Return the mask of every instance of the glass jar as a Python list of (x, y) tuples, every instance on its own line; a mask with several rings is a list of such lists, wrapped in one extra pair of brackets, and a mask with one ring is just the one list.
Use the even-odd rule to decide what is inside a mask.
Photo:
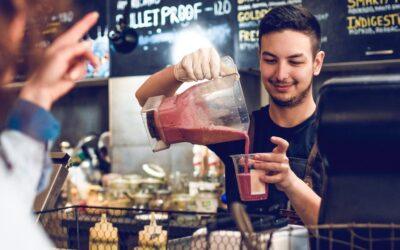
[(196, 212), (215, 213), (217, 212), (218, 206), (218, 197), (215, 191), (207, 190), (199, 190), (199, 192), (196, 196), (195, 202), (196, 204)]
[(150, 201), (149, 204), (149, 208), (151, 209), (164, 210), (168, 210), (170, 205), (170, 199), (169, 197), (171, 193), (171, 191), (164, 189), (160, 190), (157, 190), (155, 193), (155, 198)]

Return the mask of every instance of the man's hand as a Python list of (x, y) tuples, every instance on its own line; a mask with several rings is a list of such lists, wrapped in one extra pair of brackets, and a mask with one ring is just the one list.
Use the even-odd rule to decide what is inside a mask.
[(26, 83), (20, 94), (20, 98), (30, 101), (48, 110), (49, 110), (54, 102), (67, 93), (75, 86), (75, 81), (82, 79), (86, 73), (87, 60), (94, 66), (98, 67), (99, 63), (98, 59), (91, 51), (91, 43), (87, 41), (80, 41), (83, 37), (96, 22), (99, 16), (98, 12), (93, 12), (87, 15), (55, 40), (50, 47), (46, 49), (44, 57), (41, 64)]
[(261, 153), (256, 155), (254, 161), (255, 159), (254, 167), (257, 169), (265, 170), (267, 175), (260, 177), (260, 180), (266, 183), (271, 184), (275, 184), (278, 190), (286, 192), (298, 178), (291, 169), (289, 164), (289, 160), (286, 154), (289, 144), (286, 140), (278, 137), (271, 137), (271, 142), (277, 145), (276, 146), (271, 153)]
[(176, 79), (181, 82), (198, 81), (206, 79), (214, 79), (220, 76), (223, 76), (235, 73), (237, 73), (236, 67), (222, 63), (219, 55), (217, 51), (213, 48), (203, 48), (185, 56), (179, 63), (174, 66), (174, 75)]

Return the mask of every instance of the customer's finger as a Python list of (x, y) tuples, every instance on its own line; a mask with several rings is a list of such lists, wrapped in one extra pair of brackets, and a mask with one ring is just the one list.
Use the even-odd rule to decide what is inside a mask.
[(63, 58), (66, 62), (73, 62), (77, 60), (86, 60), (90, 62), (93, 66), (97, 67), (99, 64), (99, 59), (92, 53), (90, 49), (91, 45), (91, 42), (87, 41), (83, 41), (75, 45), (71, 45), (63, 49), (60, 53), (62, 54)]
[(69, 44), (78, 42), (90, 29), (97, 21), (99, 17), (99, 13), (97, 12), (91, 12), (83, 17), (82, 19), (75, 24), (69, 29), (61, 35), (52, 43), (51, 48), (54, 49), (58, 49), (65, 46), (69, 45)]
[(77, 81), (84, 78), (86, 74), (87, 70), (87, 65), (86, 61), (82, 60), (80, 61), (75, 63), (68, 72), (64, 78), (72, 81)]

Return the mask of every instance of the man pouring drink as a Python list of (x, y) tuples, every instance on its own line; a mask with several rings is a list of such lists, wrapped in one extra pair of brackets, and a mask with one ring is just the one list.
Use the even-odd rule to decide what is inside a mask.
[[(317, 224), (320, 204), (321, 200), (319, 196), (321, 188), (321, 171), (318, 167), (306, 172), (306, 165), (307, 159), (314, 144), (316, 135), (315, 114), (316, 105), (312, 93), (312, 79), (320, 73), (324, 57), (324, 52), (320, 50), (321, 31), (317, 20), (309, 11), (303, 8), (289, 5), (276, 8), (267, 13), (261, 21), (259, 29), (259, 58), (261, 78), (263, 84), (270, 97), (270, 104), (252, 113), (249, 136), (252, 146), (252, 157), (245, 165), (249, 164), (250, 173), (260, 173), (260, 169), (266, 173), (256, 177), (263, 183), (268, 184), (268, 194), (267, 199), (245, 201), (248, 212), (253, 213), (269, 213), (272, 207), (287, 208), (288, 201), (306, 225)], [(152, 75), (139, 89), (135, 94), (142, 107), (149, 97), (160, 95), (172, 97), (183, 82), (216, 79), (231, 73), (222, 71), (221, 60), (216, 50), (212, 48), (206, 48), (187, 55), (177, 64), (166, 68)], [(228, 205), (236, 201), (243, 201), (239, 191), (233, 160), (229, 156), (244, 153), (245, 143), (244, 137), (218, 143), (208, 142), (208, 147), (216, 153), (225, 164), (226, 188)], [(313, 184), (312, 188), (304, 182), (305, 177), (311, 179)], [(197, 118), (195, 112), (192, 119)]]

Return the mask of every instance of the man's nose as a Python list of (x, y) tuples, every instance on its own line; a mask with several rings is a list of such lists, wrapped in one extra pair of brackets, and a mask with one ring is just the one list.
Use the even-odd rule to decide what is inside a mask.
[(288, 65), (287, 65), (283, 62), (279, 62), (277, 65), (277, 67), (275, 73), (275, 77), (278, 82), (285, 82), (289, 77), (289, 69)]

